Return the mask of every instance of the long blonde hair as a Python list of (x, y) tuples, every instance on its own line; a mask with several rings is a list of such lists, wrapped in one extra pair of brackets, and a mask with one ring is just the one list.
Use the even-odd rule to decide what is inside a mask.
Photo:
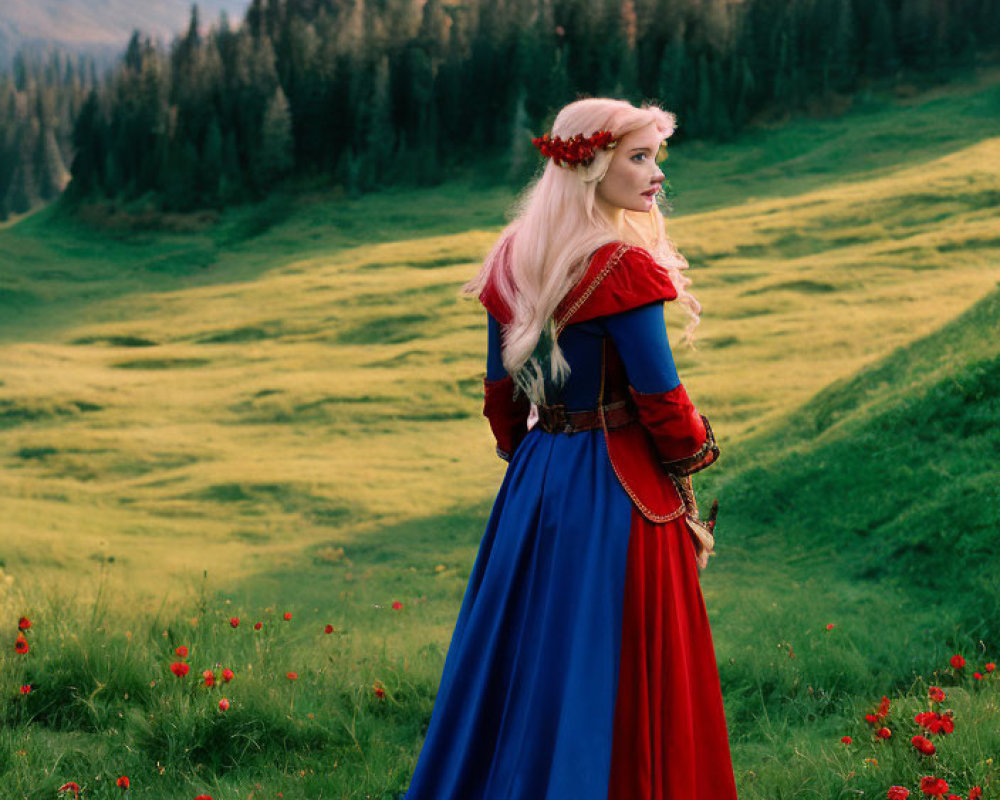
[[(689, 266), (667, 235), (662, 214), (655, 202), (649, 212), (623, 211), (619, 230), (595, 202), (596, 187), (607, 171), (615, 151), (599, 149), (593, 162), (587, 167), (564, 168), (549, 160), (540, 177), (527, 186), (513, 206), (514, 216), (490, 251), (477, 275), (462, 287), (463, 294), (477, 295), (491, 283), (512, 311), (512, 320), (503, 329), (502, 361), (506, 370), (532, 402), (545, 403), (547, 383), (562, 385), (571, 370), (556, 340), (553, 313), (562, 299), (581, 278), (594, 251), (608, 242), (621, 241), (644, 247), (660, 265), (666, 268), (690, 319), (684, 338), (691, 344), (702, 306), (685, 288), (692, 281), (681, 273)], [(675, 115), (649, 103), (639, 108), (626, 101), (609, 98), (585, 98), (563, 106), (553, 122), (552, 136), (565, 139), (580, 133), (586, 136), (600, 130), (610, 130), (616, 138), (653, 123), (663, 140), (675, 131)], [(546, 361), (550, 378), (546, 381)]]

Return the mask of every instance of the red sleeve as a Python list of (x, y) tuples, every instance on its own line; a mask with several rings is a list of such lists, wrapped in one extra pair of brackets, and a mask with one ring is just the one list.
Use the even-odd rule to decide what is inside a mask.
[(517, 448), (528, 432), (527, 423), (530, 412), (530, 403), (521, 392), (515, 399), (515, 385), (512, 377), (508, 375), (501, 379), (493, 381), (484, 378), (484, 407), (483, 414), (488, 419), (496, 441), (496, 453), (502, 459), (509, 462)]

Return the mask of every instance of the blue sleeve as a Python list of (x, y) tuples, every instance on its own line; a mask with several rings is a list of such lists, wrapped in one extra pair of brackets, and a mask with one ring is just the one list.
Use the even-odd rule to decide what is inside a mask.
[(680, 384), (671, 352), (664, 319), (662, 302), (657, 302), (604, 317), (603, 326), (611, 337), (624, 364), (630, 384), (640, 393), (655, 393), (668, 391)]
[(488, 340), (486, 374), (486, 380), (500, 380), (507, 376), (507, 372), (502, 363), (501, 350), (501, 327), (499, 321), (488, 313)]

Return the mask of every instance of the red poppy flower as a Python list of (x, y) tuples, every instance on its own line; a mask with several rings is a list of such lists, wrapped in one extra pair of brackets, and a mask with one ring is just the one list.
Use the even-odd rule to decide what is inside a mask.
[(887, 796), (887, 800), (906, 800), (909, 796), (909, 790), (903, 786), (894, 785), (888, 789)]
[(890, 729), (886, 727), (882, 727), (876, 731), (876, 736), (883, 739), (889, 739), (892, 735)]
[(827, 623), (826, 628), (826, 630), (831, 630), (835, 627), (833, 623)]
[(290, 612), (285, 612), (282, 618), (286, 621), (290, 621), (292, 618), (292, 613)]
[(996, 664), (993, 662), (986, 663), (984, 668), (987, 673), (992, 673), (996, 668)]
[(24, 684), (26, 685), (21, 685), (19, 690), (22, 695), (26, 695), (31, 693), (33, 687), (29, 684)]
[(395, 610), (399, 610), (403, 608), (403, 604), (399, 601), (395, 601), (394, 603), (393, 601), (392, 608)]
[(875, 724), (879, 719), (873, 714), (869, 713), (865, 715), (865, 720), (870, 724)]
[(230, 618), (230, 623), (231, 627), (235, 629), (239, 626), (240, 622), (240, 618), (234, 616), (234, 617)]
[(286, 676), (290, 681), (294, 681), (298, 679), (298, 673), (293, 671), (291, 671), (286, 673)]
[(841, 742), (845, 744), (851, 744), (852, 742), (852, 737), (846, 735), (841, 738)]
[(263, 625), (264, 624), (260, 621), (259, 621), (254, 624), (254, 630), (258, 631), (262, 629)]
[(210, 796), (206, 794), (202, 794), (195, 797), (194, 800), (212, 800), (214, 799)]
[(71, 781), (64, 784), (58, 788), (57, 792), (66, 792), (71, 791), (76, 799), (79, 797), (80, 787), (76, 782)]
[(965, 659), (959, 654), (955, 654), (949, 660), (952, 667), (956, 669), (961, 669), (965, 664)]
[(981, 680), (983, 679), (983, 675), (979, 672), (978, 671), (973, 673), (973, 678), (977, 680)]
[(222, 669), (221, 677), (223, 682), (227, 683), (231, 681), (235, 677), (235, 673), (229, 668)]
[(216, 681), (214, 673), (212, 670), (205, 670), (202, 674), (204, 681), (204, 686), (210, 687), (214, 686)]
[(928, 690), (928, 694), (930, 699), (935, 702), (942, 702), (945, 700), (946, 696), (945, 692), (937, 686), (931, 686)]
[(932, 776), (926, 776), (921, 779), (920, 786), (921, 790), (925, 795), (932, 796), (939, 796), (948, 791), (949, 787), (946, 780)]
[(373, 691), (376, 696), (381, 699), (385, 697), (385, 690), (380, 686), (373, 686)]
[(876, 716), (880, 719), (884, 719), (888, 715), (890, 708), (890, 702), (887, 696), (883, 696), (880, 703), (879, 707), (876, 712)]
[(19, 618), (18, 625), (18, 629), (21, 631), (25, 631), (31, 628), (32, 624), (29, 618), (23, 616)]
[(117, 787), (126, 790), (130, 788), (130, 782), (128, 776), (122, 776), (117, 779), (116, 784)]
[(15, 651), (19, 654), (27, 654), (30, 649), (27, 639), (19, 632), (15, 644)]
[(911, 738), (911, 743), (917, 751), (924, 755), (933, 755), (936, 751), (934, 744), (924, 737), (920, 735), (916, 735)]
[(334, 628), (331, 624), (327, 624), (324, 629), (324, 633), (327, 634), (331, 634), (333, 633), (335, 629)]
[(970, 791), (969, 796), (969, 800), (979, 800), (982, 796), (982, 789), (978, 786), (974, 786)]
[(187, 646), (181, 645), (176, 648), (175, 651), (176, 655), (181, 658), (187, 658), (189, 654), (189, 650)]
[(175, 662), (170, 665), (171, 670), (177, 677), (183, 677), (187, 675), (190, 669), (190, 665), (183, 662)]
[(223, 698), (219, 700), (218, 706), (220, 710), (224, 712), (229, 710), (230, 706), (230, 702), (227, 698)]

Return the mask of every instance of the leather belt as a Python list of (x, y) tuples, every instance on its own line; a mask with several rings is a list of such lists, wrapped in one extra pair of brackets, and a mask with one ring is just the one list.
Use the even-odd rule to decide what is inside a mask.
[[(537, 407), (539, 418), (538, 427), (549, 433), (573, 433), (578, 431), (603, 428), (598, 408), (575, 411), (567, 411), (563, 404), (548, 406), (541, 405)], [(608, 430), (619, 428), (638, 420), (638, 410), (625, 399), (602, 405)]]

